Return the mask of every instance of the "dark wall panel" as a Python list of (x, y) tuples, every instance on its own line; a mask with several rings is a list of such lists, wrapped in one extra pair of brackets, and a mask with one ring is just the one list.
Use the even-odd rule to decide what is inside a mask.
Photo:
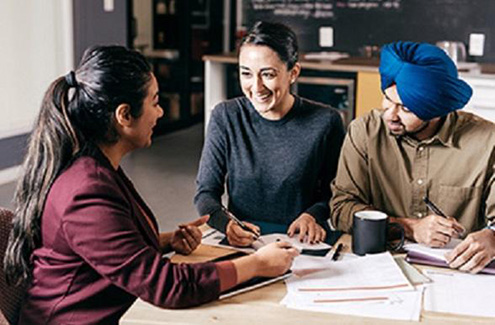
[(109, 45), (107, 44), (129, 46), (130, 42), (131, 22), (132, 24), (131, 13), (132, 9), (130, 0), (114, 0), (114, 10), (110, 12), (104, 10), (104, 0), (73, 0), (74, 28), (74, 39), (75, 61), (77, 66), (86, 48), (95, 45)]
[[(290, 25), (298, 34), (302, 52), (329, 50), (344, 51), (354, 55), (359, 54), (359, 49), (364, 45), (375, 45), (380, 46), (386, 43), (399, 40), (421, 41), (432, 43), (443, 40), (464, 42), (467, 46), (470, 33), (484, 33), (486, 37), (485, 42), (485, 56), (474, 59), (480, 62), (495, 62), (495, 1), (491, 0), (292, 0), (248, 0), (246, 4), (246, 21), (249, 26), (256, 20), (280, 21)], [(318, 41), (319, 26), (329, 26), (334, 28), (334, 48), (320, 48)]]

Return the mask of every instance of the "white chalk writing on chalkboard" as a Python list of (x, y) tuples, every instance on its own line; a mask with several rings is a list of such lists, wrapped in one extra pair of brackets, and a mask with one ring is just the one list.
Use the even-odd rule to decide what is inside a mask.
[(401, 0), (337, 0), (335, 3), (335, 7), (338, 8), (361, 9), (367, 10), (374, 9), (400, 9), (401, 5)]
[(276, 16), (293, 17), (301, 17), (305, 19), (312, 18), (316, 18), (320, 19), (325, 18), (333, 18), (334, 16), (333, 8), (334, 8), (333, 0), (318, 0), (310, 2), (306, 0), (304, 1), (298, 0), (300, 1), (268, 0), (251, 0), (252, 10), (259, 11), (267, 11), (272, 12), (272, 14)]
[(271, 12), (271, 14), (275, 16), (294, 17), (301, 17), (305, 19), (312, 18), (322, 19), (327, 18), (334, 18), (335, 14), (334, 12), (335, 8), (342, 9), (368, 10), (377, 9), (393, 10), (401, 8), (401, 0), (311, 0), (251, 0), (251, 8), (255, 11)]

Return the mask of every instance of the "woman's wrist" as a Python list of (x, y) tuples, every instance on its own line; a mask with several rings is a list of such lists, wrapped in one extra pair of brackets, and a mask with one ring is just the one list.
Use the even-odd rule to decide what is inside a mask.
[(261, 259), (255, 253), (247, 256), (241, 257), (234, 260), (233, 261), (236, 270), (237, 278), (237, 283), (241, 283), (246, 281), (260, 274), (261, 264)]
[(167, 232), (168, 233), (162, 232), (159, 236), (159, 240), (160, 248), (162, 253), (168, 253), (172, 251), (173, 250), (171, 244), (171, 239), (173, 235), (173, 233)]

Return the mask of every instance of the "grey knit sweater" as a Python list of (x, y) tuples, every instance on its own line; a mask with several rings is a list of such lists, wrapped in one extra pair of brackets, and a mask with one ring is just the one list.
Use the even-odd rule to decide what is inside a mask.
[(228, 220), (221, 210), (221, 196), (227, 183), (228, 209), (241, 219), (288, 225), (304, 212), (311, 214), (322, 226), (329, 217), (330, 182), (335, 177), (338, 159), (345, 132), (341, 118), (337, 111), (330, 107), (296, 96), (293, 107), (282, 119), (274, 121), (263, 118), (254, 108), (245, 96), (226, 101), (217, 105), (212, 113), (202, 154), (197, 179), (197, 190), (194, 201), (200, 215), (211, 214), (209, 224), (223, 232)]

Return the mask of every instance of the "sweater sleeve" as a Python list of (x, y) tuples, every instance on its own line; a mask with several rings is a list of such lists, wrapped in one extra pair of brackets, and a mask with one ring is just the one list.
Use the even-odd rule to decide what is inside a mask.
[(233, 262), (231, 261), (223, 261), (215, 264), (219, 275), (220, 283), (220, 291), (223, 292), (237, 285), (237, 271)]
[(65, 237), (71, 248), (97, 272), (113, 284), (135, 296), (160, 307), (171, 308), (180, 308), (198, 305), (218, 298), (220, 290), (218, 270), (214, 263), (182, 264), (174, 264), (168, 258), (163, 258), (160, 252), (148, 244), (138, 228), (129, 202), (116, 183), (112, 182), (111, 176), (100, 173), (97, 179), (93, 179), (84, 184), (79, 184), (70, 202), (60, 205), (66, 207), (63, 212), (62, 229)]
[(221, 198), (224, 192), (225, 180), (227, 172), (227, 160), (228, 140), (224, 123), (224, 110), (227, 109), (223, 104), (219, 104), (214, 108), (208, 127), (206, 138), (201, 157), (196, 182), (197, 187), (194, 202), (199, 215), (210, 215), (208, 225), (224, 233), (228, 222), (228, 218), (221, 210)]
[(324, 142), (325, 146), (323, 156), (323, 162), (319, 171), (317, 186), (315, 190), (316, 196), (316, 202), (305, 211), (316, 219), (319, 224), (324, 225), (328, 220), (330, 216), (329, 201), (331, 197), (331, 193), (330, 184), (335, 177), (337, 170), (338, 161), (342, 145), (345, 135), (345, 130), (340, 114), (336, 113), (332, 115), (332, 121), (329, 126), (330, 130), (327, 137)]

